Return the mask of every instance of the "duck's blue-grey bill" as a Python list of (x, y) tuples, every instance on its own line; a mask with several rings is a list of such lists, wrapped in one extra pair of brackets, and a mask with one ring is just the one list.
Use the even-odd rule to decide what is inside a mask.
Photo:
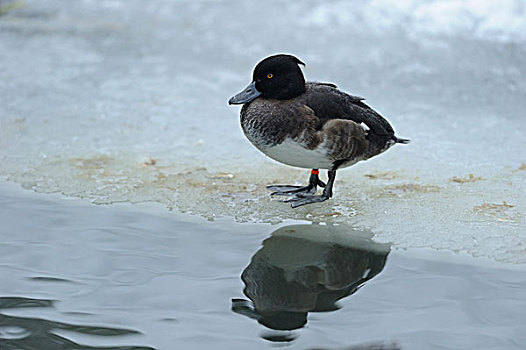
[(229, 104), (241, 104), (249, 102), (261, 95), (261, 92), (257, 90), (255, 86), (255, 82), (253, 82), (249, 85), (241, 92), (232, 97), (229, 101)]

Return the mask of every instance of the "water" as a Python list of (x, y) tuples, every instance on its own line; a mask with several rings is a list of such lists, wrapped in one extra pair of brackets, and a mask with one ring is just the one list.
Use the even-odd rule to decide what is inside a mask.
[(273, 348), (275, 344), (284, 344), (293, 349), (340, 349), (363, 344), (395, 349), (445, 348), (520, 349), (526, 342), (523, 329), (526, 319), (522, 311), (526, 305), (526, 276), (524, 266), (504, 264), (446, 252), (393, 250), (390, 245), (372, 241), (373, 232), (359, 227), (321, 225), (289, 222), (274, 226), (266, 224), (236, 224), (229, 220), (208, 221), (179, 214), (159, 215), (159, 208), (142, 205), (134, 208), (127, 206), (97, 207), (81, 201), (26, 193), (15, 187), (3, 185), (0, 201), (1, 238), (0, 271), (0, 346), (2, 350), (19, 349), (124, 348), (186, 349), (207, 348), (222, 349)]
[[(472, 1), (306, 1), (301, 3), (196, 1), (158, 2), (130, 1), (4, 1), (0, 1), (0, 171), (2, 186), (2, 259), (1, 312), (5, 325), (0, 326), (0, 347), (28, 347), (36, 342), (71, 341), (92, 346), (142, 346), (171, 349), (174, 343), (201, 348), (228, 343), (233, 348), (269, 347), (267, 338), (291, 340), (288, 344), (299, 348), (351, 346), (364, 343), (406, 348), (430, 347), (455, 348), (522, 348), (525, 342), (515, 326), (525, 319), (516, 312), (523, 304), (521, 271), (526, 261), (526, 159), (525, 155), (526, 65), (526, 6), (519, 0), (494, 2)], [(334, 198), (324, 203), (294, 209), (267, 194), (266, 183), (305, 183), (309, 174), (265, 159), (243, 136), (238, 122), (239, 107), (227, 106), (228, 99), (249, 83), (253, 66), (264, 57), (277, 52), (293, 53), (308, 64), (304, 71), (309, 80), (334, 82), (343, 90), (362, 96), (391, 122), (399, 136), (413, 140), (408, 146), (397, 146), (378, 157), (338, 172)], [(330, 313), (308, 311), (307, 326), (289, 333), (266, 333), (256, 301), (243, 294), (242, 274), (259, 248), (272, 232), (294, 224), (311, 225), (320, 236), (326, 227), (345, 227), (344, 236), (360, 236), (372, 245), (390, 244), (386, 267), (354, 294), (350, 280), (342, 292), (329, 277), (323, 286), (341, 291), (344, 308)], [(38, 193), (56, 193), (62, 197), (27, 196), (5, 184), (6, 180)], [(426, 296), (410, 294), (414, 283), (427, 292)], [(6, 3), (20, 8), (4, 12)], [(410, 302), (420, 296), (420, 309)], [(322, 253), (330, 243), (316, 245)], [(313, 272), (299, 268), (303, 277)], [(385, 299), (392, 293), (402, 299)], [(19, 304), (39, 307), (20, 308)]]

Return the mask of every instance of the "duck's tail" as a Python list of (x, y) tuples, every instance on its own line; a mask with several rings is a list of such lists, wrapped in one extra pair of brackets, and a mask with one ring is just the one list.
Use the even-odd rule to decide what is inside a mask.
[[(367, 136), (369, 136), (369, 141), (370, 147), (372, 147), (368, 157), (366, 159), (385, 151), (394, 145), (398, 143), (403, 144), (407, 144), (411, 141), (408, 139), (399, 138), (393, 135), (386, 137), (384, 136), (381, 140), (377, 140), (377, 142), (371, 142), (371, 136), (376, 135), (371, 133)], [(378, 137), (380, 136), (375, 136)]]
[(405, 144), (407, 144), (411, 141), (408, 139), (399, 138), (393, 135), (392, 138), (392, 140), (396, 143)]

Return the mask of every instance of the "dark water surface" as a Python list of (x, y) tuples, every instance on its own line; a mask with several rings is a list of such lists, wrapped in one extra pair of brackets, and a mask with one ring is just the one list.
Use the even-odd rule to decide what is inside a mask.
[(508, 265), (431, 250), (399, 251), (372, 239), (373, 233), (359, 228), (291, 223), (273, 226), (266, 224), (241, 224), (226, 220), (209, 222), (196, 217), (156, 211), (152, 206), (94, 206), (81, 201), (23, 191), (10, 184), (1, 184), (0, 200), (0, 349), (264, 349), (282, 346), (293, 349), (354, 349), (365, 344), (371, 349), (525, 349), (526, 269), (520, 265)]

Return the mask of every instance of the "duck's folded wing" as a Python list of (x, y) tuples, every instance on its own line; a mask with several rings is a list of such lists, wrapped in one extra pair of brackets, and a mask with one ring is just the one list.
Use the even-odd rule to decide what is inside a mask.
[(363, 102), (363, 97), (349, 95), (337, 89), (334, 84), (318, 83), (308, 83), (305, 95), (305, 104), (312, 109), (323, 124), (332, 119), (342, 119), (351, 120), (359, 123), (363, 123), (375, 134), (383, 136), (390, 136), (394, 135), (394, 131), (390, 124), (379, 114)]

